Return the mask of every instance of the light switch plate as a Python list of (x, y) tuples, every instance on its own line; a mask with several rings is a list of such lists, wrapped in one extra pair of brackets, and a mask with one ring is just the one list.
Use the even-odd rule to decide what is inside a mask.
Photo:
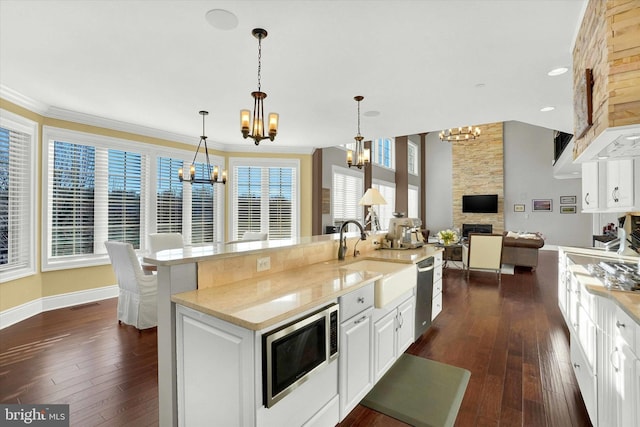
[(259, 272), (266, 271), (270, 269), (270, 257), (263, 257), (257, 259), (257, 272)]

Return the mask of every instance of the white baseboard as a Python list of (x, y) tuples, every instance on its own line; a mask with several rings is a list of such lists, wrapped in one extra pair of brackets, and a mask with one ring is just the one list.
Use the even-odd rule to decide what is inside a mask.
[(0, 329), (3, 329), (14, 324), (46, 311), (77, 305), (110, 298), (118, 297), (118, 284), (109, 286), (74, 292), (46, 297), (40, 298), (0, 312)]

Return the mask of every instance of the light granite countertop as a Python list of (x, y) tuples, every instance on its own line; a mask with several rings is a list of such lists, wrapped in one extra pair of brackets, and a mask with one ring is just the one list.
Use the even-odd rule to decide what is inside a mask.
[(637, 263), (639, 258), (638, 256), (621, 256), (613, 252), (606, 251), (598, 248), (585, 248), (563, 247), (561, 249), (565, 251), (570, 260), (575, 264), (569, 267), (569, 269), (588, 292), (612, 300), (640, 325), (640, 293), (627, 291), (611, 290), (605, 287), (601, 280), (591, 275), (585, 265), (597, 263), (604, 260)]
[(591, 275), (585, 266), (581, 265), (573, 265), (568, 268), (576, 278), (584, 287), (588, 292), (611, 300), (615, 303), (640, 325), (640, 294), (636, 292), (615, 290), (611, 290), (604, 286), (601, 280)]
[(174, 302), (251, 330), (262, 330), (313, 308), (334, 302), (338, 297), (368, 284), (382, 277), (381, 272), (361, 271), (343, 268), (347, 264), (365, 259), (412, 264), (434, 255), (443, 249), (427, 245), (422, 248), (406, 250), (376, 250), (346, 261), (332, 260), (276, 273), (258, 278), (243, 280), (225, 285), (175, 294), (170, 298)]

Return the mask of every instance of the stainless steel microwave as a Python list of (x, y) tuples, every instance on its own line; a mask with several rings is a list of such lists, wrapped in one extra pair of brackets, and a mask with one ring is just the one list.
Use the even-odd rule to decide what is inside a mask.
[(262, 338), (263, 402), (265, 406), (270, 407), (287, 395), (332, 361), (338, 357), (338, 318), (339, 308), (338, 304), (332, 304), (301, 319), (270, 332), (263, 334)]

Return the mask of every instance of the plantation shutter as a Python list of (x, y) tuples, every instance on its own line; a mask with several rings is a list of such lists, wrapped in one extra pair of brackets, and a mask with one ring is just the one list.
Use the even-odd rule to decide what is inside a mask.
[(337, 170), (342, 168), (334, 168), (333, 178), (332, 210), (334, 223), (340, 223), (349, 219), (355, 219), (359, 221), (363, 221), (363, 207), (358, 205), (359, 200), (363, 197), (363, 181), (362, 174), (356, 174), (344, 173)]
[(378, 190), (385, 200), (387, 204), (385, 205), (377, 205), (373, 207), (377, 212), (381, 228), (385, 230), (388, 229), (389, 221), (393, 216), (392, 213), (395, 209), (395, 186), (390, 183), (386, 184), (378, 182), (379, 183), (373, 183), (372, 187)]
[(183, 167), (183, 161), (179, 159), (175, 159), (162, 157), (158, 157), (157, 161), (156, 216), (157, 232), (162, 233), (177, 232), (182, 233), (183, 193), (183, 184), (178, 177), (178, 169)]
[(35, 208), (31, 192), (33, 167), (31, 160), (33, 153), (32, 143), (33, 135), (15, 130), (2, 127), (0, 131), (0, 273), (27, 269), (32, 272), (34, 263), (33, 256), (34, 234), (31, 222)]
[(142, 154), (110, 149), (108, 153), (108, 240), (131, 243), (135, 249), (140, 249), (142, 218), (144, 206), (141, 202), (143, 190), (145, 171), (143, 158)]
[(292, 230), (294, 225), (294, 221), (297, 216), (295, 210), (297, 204), (295, 199), (296, 195), (294, 188), (296, 180), (296, 170), (292, 168), (274, 167), (268, 168), (269, 204), (269, 217), (268, 230), (270, 239), (287, 239), (292, 237)]
[[(191, 233), (191, 241), (193, 244), (217, 242), (222, 241), (221, 229), (216, 222), (216, 217), (221, 215), (221, 202), (223, 195), (223, 184), (199, 184), (195, 183), (191, 185), (192, 214)], [(196, 172), (196, 176), (209, 176), (206, 163), (195, 163)]]

